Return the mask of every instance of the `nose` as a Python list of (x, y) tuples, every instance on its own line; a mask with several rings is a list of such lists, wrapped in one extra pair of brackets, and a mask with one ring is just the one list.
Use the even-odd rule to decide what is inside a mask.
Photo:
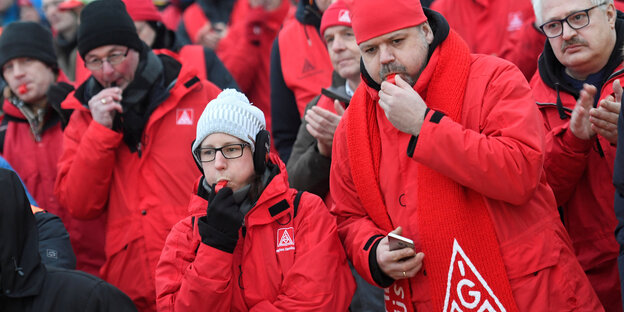
[(220, 170), (222, 170), (226, 168), (227, 166), (227, 160), (223, 155), (221, 151), (217, 151), (219, 152), (216, 152), (214, 163), (215, 169)]
[(14, 62), (13, 67), (13, 75), (16, 77), (20, 77), (24, 75), (25, 73), (24, 66), (19, 62)]
[(570, 26), (567, 22), (563, 22), (562, 29), (562, 39), (567, 40), (571, 39), (573, 37), (577, 34), (577, 31)]
[(115, 70), (111, 64), (107, 61), (103, 61), (102, 65), (102, 69), (101, 69), (103, 74), (105, 75), (109, 75), (115, 71)]
[(336, 35), (333, 40), (332, 45), (331, 47), (334, 52), (338, 52), (343, 50), (345, 49), (345, 45), (344, 41), (340, 35)]
[(387, 64), (391, 63), (395, 61), (395, 59), (394, 55), (392, 51), (389, 47), (381, 46), (379, 47), (380, 57), (380, 63), (383, 64)]

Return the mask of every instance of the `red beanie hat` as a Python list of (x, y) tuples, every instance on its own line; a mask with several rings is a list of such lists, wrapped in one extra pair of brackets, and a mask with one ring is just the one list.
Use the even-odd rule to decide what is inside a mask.
[(149, 21), (162, 22), (161, 16), (159, 12), (152, 1), (153, 0), (123, 0), (126, 6), (127, 11), (132, 19), (135, 21)]
[(338, 0), (329, 6), (323, 13), (320, 28), (320, 32), (321, 36), (324, 36), (324, 32), (328, 27), (337, 26), (341, 26), (352, 27), (350, 13), (350, 11), (345, 2)]
[(352, 25), (356, 39), (358, 44), (376, 37), (398, 30), (419, 25), (423, 23), (427, 20), (419, 0), (392, 0), (388, 1), (372, 0), (355, 0), (350, 3), (351, 11)]

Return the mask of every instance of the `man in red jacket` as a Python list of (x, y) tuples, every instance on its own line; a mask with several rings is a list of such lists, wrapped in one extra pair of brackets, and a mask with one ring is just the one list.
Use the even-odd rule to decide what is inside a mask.
[(617, 261), (619, 247), (613, 234), (617, 223), (613, 208), (615, 187), (611, 183), (617, 140), (617, 124), (620, 102), (607, 102), (602, 100), (613, 93), (614, 86), (618, 86), (622, 73), (624, 58), (620, 49), (624, 44), (624, 20), (618, 17), (612, 0), (606, 2), (585, 0), (568, 1), (560, 0), (543, 0), (534, 2), (537, 21), (541, 30), (548, 38), (538, 64), (539, 73), (534, 76), (531, 82), (534, 96), (542, 113), (546, 135), (546, 150), (544, 166), (548, 182), (553, 190), (562, 216), (562, 220), (571, 238), (576, 255), (606, 310), (611, 311), (622, 311)]
[(219, 89), (212, 84), (198, 78), (197, 68), (190, 67), (171, 56), (154, 54), (138, 37), (134, 24), (121, 0), (100, 0), (89, 3), (83, 10), (78, 35), (78, 50), (92, 75), (62, 102), (63, 107), (74, 109), (74, 113), (64, 133), (64, 143), (55, 189), (60, 201), (77, 218), (89, 219), (105, 214), (107, 218), (106, 231), (106, 261), (101, 271), (102, 277), (125, 292), (141, 311), (155, 311), (154, 271), (167, 234), (172, 226), (185, 216), (189, 192), (197, 175), (194, 161), (184, 153), (193, 140), (196, 122), (205, 105), (218, 94)]
[(214, 312), (241, 311), (347, 311), (355, 287), (337, 231), (335, 220), (329, 213), (320, 198), (309, 193), (299, 192), (289, 187), (284, 163), (275, 154), (269, 155), (269, 138), (262, 111), (251, 104), (243, 94), (232, 89), (226, 89), (206, 107), (197, 125), (196, 138), (192, 146), (192, 153), (203, 174), (188, 207), (191, 215), (176, 224), (167, 238), (156, 272), (156, 287), (159, 311), (198, 311), (207, 309)]
[(60, 103), (73, 88), (64, 82), (66, 78), (60, 69), (53, 48), (51, 32), (37, 23), (29, 22), (16, 22), (7, 26), (0, 38), (0, 64), (3, 76), (8, 85), (4, 91), (5, 99), (2, 107), (6, 114), (0, 126), (0, 152), (22, 177), (26, 185), (42, 208), (60, 217), (70, 234), (72, 246), (77, 257), (77, 269), (96, 275), (104, 261), (104, 218), (93, 220), (78, 220), (71, 216), (67, 208), (60, 204), (54, 193), (54, 185), (57, 173), (57, 164), (62, 152), (63, 131), (69, 120), (71, 112), (60, 108)]
[[(573, 253), (570, 241), (558, 216), (554, 197), (543, 172), (544, 138), (539, 115), (526, 80), (515, 66), (492, 56), (470, 54), (468, 47), (437, 12), (426, 10), (408, 0), (385, 1), (359, 0), (352, 5), (352, 22), (363, 60), (362, 75), (364, 79), (356, 91), (334, 137), (330, 190), (335, 202), (333, 212), (337, 217), (340, 234), (349, 256), (359, 273), (370, 282), (386, 288), (386, 310), (416, 311), (569, 311), (574, 310), (601, 311), (602, 307)], [(413, 241), (413, 247), (391, 248), (388, 232), (405, 236)]]

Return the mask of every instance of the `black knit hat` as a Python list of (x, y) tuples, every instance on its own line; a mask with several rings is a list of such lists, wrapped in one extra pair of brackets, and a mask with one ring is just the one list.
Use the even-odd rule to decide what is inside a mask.
[(56, 55), (53, 46), (53, 41), (51, 31), (37, 23), (31, 22), (14, 22), (7, 25), (2, 32), (0, 39), (0, 67), (4, 66), (7, 62), (15, 58), (24, 57), (32, 58), (40, 61), (55, 69), (58, 68)]
[(80, 23), (77, 36), (77, 44), (79, 53), (83, 59), (87, 53), (96, 48), (107, 45), (120, 45), (128, 47), (137, 51), (141, 51), (142, 47), (142, 43), (137, 34), (135, 26), (133, 21), (127, 12), (125, 5), (121, 0), (97, 0), (88, 4), (82, 11), (80, 15)]

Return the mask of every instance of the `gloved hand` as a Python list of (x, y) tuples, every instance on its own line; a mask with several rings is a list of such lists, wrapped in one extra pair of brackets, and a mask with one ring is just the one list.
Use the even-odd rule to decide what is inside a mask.
[(209, 202), (207, 210), (207, 215), (199, 218), (198, 223), (198, 229), (203, 243), (228, 253), (233, 253), (238, 239), (238, 232), (242, 225), (244, 216), (239, 210), (239, 205), (235, 202), (232, 189), (228, 187), (224, 187), (215, 195), (214, 190), (209, 197)]

